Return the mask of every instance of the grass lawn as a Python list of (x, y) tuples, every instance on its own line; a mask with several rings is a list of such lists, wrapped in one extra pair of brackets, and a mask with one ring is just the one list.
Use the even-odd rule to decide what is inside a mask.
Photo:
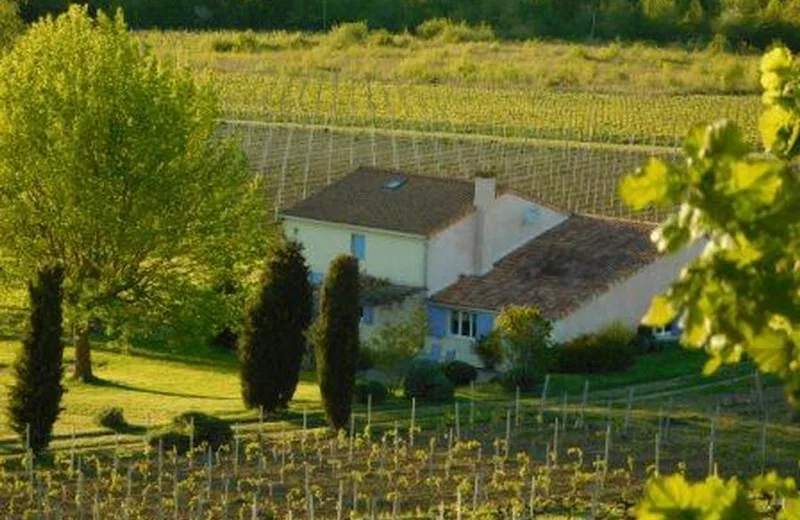
[[(129, 424), (140, 427), (138, 432), (125, 438), (132, 440), (144, 431), (142, 427), (167, 423), (174, 416), (185, 411), (196, 410), (220, 416), (235, 422), (255, 424), (258, 413), (245, 410), (241, 400), (236, 358), (231, 353), (205, 348), (176, 352), (140, 351), (121, 353), (98, 349), (93, 352), (95, 373), (101, 380), (98, 384), (86, 385), (66, 380), (67, 392), (63, 403), (65, 409), (55, 427), (56, 445), (68, 442), (74, 429), (86, 444), (108, 443), (112, 441), (108, 431), (95, 425), (94, 418), (101, 409), (112, 406), (121, 407)], [(746, 373), (747, 367), (738, 367), (713, 378), (705, 378), (699, 374), (705, 355), (672, 347), (653, 355), (642, 357), (634, 368), (624, 373), (589, 376), (591, 398), (599, 407), (610, 398), (618, 403), (626, 400), (628, 385), (646, 385), (637, 391), (637, 400), (646, 398), (648, 392), (672, 392), (678, 394), (684, 389)], [(0, 453), (16, 451), (17, 439), (9, 428), (5, 415), (7, 388), (12, 379), (10, 366), (20, 343), (7, 340), (0, 342), (0, 429)], [(302, 373), (301, 381), (290, 410), (298, 423), (300, 410), (309, 409), (314, 424), (322, 424), (319, 390), (313, 372)], [(571, 403), (579, 400), (585, 376), (553, 374), (549, 393), (552, 404), (557, 407), (564, 392), (568, 393)], [(475, 399), (481, 402), (507, 402), (513, 398), (496, 383), (476, 385)], [(401, 399), (391, 401), (375, 414), (376, 420), (391, 421), (407, 414), (408, 403)], [(465, 400), (471, 399), (469, 388), (459, 390), (458, 397)], [(538, 395), (523, 396), (523, 402), (529, 405), (538, 399)], [(72, 350), (68, 348), (65, 355), (68, 366), (72, 359)]]
[[(245, 410), (241, 401), (238, 375), (233, 356), (212, 356), (192, 363), (150, 356), (132, 355), (96, 350), (93, 355), (95, 373), (102, 381), (98, 384), (88, 385), (67, 381), (67, 392), (63, 401), (64, 409), (55, 428), (56, 436), (70, 436), (73, 427), (79, 432), (98, 432), (103, 430), (94, 424), (93, 418), (103, 408), (113, 406), (122, 407), (129, 424), (142, 426), (166, 423), (174, 416), (187, 410), (197, 410), (235, 420), (252, 419), (257, 414)], [(0, 453), (4, 444), (16, 441), (7, 423), (6, 414), (7, 387), (12, 382), (11, 365), (19, 342), (0, 341), (0, 425)], [(319, 407), (319, 390), (310, 374), (305, 374), (292, 403), (297, 407)], [(66, 357), (68, 361), (72, 359), (72, 350), (67, 348)], [(212, 364), (215, 359), (222, 362)]]

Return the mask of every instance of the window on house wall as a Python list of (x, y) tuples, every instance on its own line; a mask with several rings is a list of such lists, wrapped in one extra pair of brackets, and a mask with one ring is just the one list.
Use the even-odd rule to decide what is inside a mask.
[(374, 318), (374, 308), (370, 306), (361, 306), (360, 309), (361, 324), (366, 325), (372, 325)]
[(364, 261), (366, 254), (366, 249), (365, 236), (362, 234), (351, 234), (351, 254), (359, 260)]
[(450, 335), (464, 337), (473, 338), (477, 337), (477, 314), (473, 312), (456, 310), (450, 312)]

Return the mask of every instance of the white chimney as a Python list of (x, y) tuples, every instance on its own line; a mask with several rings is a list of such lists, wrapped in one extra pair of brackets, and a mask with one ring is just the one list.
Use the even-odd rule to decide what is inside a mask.
[(482, 275), (487, 273), (492, 269), (493, 261), (491, 247), (491, 211), (496, 195), (496, 179), (492, 177), (487, 177), (476, 176), (474, 182), (474, 204), (476, 208), (476, 216), (474, 262), (474, 271), (476, 275)]

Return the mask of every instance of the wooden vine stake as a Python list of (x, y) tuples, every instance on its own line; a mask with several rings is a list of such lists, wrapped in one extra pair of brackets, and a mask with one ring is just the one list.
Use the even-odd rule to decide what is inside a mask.
[(557, 466), (558, 462), (558, 457), (559, 435), (559, 419), (560, 418), (556, 417), (553, 424), (553, 448), (552, 452), (553, 462), (554, 466)]
[(655, 433), (655, 449), (654, 472), (655, 476), (659, 476), (660, 474), (661, 447), (661, 434), (660, 430)]
[(609, 467), (609, 462), (611, 442), (611, 425), (609, 421), (606, 426), (603, 461), (602, 486), (604, 486), (608, 471)]
[(459, 408), (459, 404), (456, 399), (454, 403), (455, 423), (455, 437), (456, 441), (460, 440), (460, 421)]
[(412, 396), (411, 405), (411, 415), (409, 431), (409, 447), (413, 448), (414, 444), (415, 426), (416, 404), (416, 398)]
[(585, 428), (585, 410), (587, 406), (588, 402), (589, 386), (589, 381), (587, 377), (584, 381), (583, 390), (580, 408), (578, 417), (575, 424), (575, 427)]
[(631, 416), (634, 392), (633, 386), (629, 389), (623, 428), (623, 432), (627, 437), (630, 424), (630, 420)]
[(509, 456), (510, 451), (511, 429), (511, 410), (507, 410), (506, 422), (505, 445), (505, 454), (504, 456), (506, 460)]
[(768, 415), (765, 413), (762, 419), (761, 429), (760, 444), (760, 473), (763, 475), (766, 469), (766, 446)]
[(338, 485), (338, 490), (336, 508), (336, 520), (342, 520), (343, 510), (344, 485), (344, 480), (340, 479)]
[(372, 395), (370, 392), (367, 397), (367, 419), (366, 417), (367, 425), (367, 431), (370, 432), (371, 430), (372, 408)]
[(540, 401), (539, 415), (540, 419), (543, 416), (547, 395), (550, 380), (550, 376), (548, 373), (545, 377), (544, 385), (543, 386), (542, 393)]
[(475, 392), (474, 381), (470, 381), (470, 397), (469, 420), (469, 426), (471, 430), (474, 426), (474, 419), (475, 397)]

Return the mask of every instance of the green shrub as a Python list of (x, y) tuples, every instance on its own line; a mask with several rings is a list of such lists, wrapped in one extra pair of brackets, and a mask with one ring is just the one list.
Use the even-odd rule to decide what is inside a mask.
[(235, 50), (236, 45), (234, 41), (228, 38), (216, 38), (212, 43), (212, 49), (216, 52), (220, 52), (222, 53), (227, 52), (231, 52)]
[(148, 432), (147, 437), (147, 441), (150, 446), (156, 448), (161, 441), (164, 451), (170, 451), (174, 450), (179, 454), (184, 454), (188, 452), (190, 447), (190, 436), (188, 432), (171, 425), (165, 427), (159, 428)]
[(411, 363), (405, 377), (404, 384), (404, 393), (407, 398), (415, 398), (422, 401), (426, 401), (439, 402), (452, 400), (454, 392), (454, 385), (447, 377), (437, 363), (430, 360), (418, 360)]
[(116, 432), (121, 432), (127, 429), (129, 426), (124, 417), (123, 409), (119, 407), (105, 407), (99, 411), (95, 417), (95, 423), (100, 426)]
[(637, 355), (646, 354), (658, 351), (660, 348), (659, 342), (655, 338), (650, 327), (644, 326), (640, 326), (637, 328), (637, 332), (631, 343), (634, 350)]
[(416, 33), (419, 38), (426, 40), (439, 40), (448, 43), (496, 41), (497, 37), (492, 27), (487, 24), (483, 23), (477, 26), (472, 26), (465, 22), (456, 22), (446, 18), (434, 18), (425, 21), (417, 27)]
[(500, 381), (503, 387), (508, 391), (515, 391), (519, 388), (521, 392), (526, 393), (534, 391), (543, 380), (542, 372), (530, 366), (523, 365), (511, 368), (502, 374)]
[(454, 360), (443, 365), (442, 369), (447, 378), (452, 382), (455, 387), (464, 386), (468, 385), (477, 379), (478, 373), (476, 368), (470, 364), (462, 361)]
[(171, 425), (151, 431), (147, 437), (147, 441), (150, 446), (158, 446), (159, 439), (163, 441), (164, 449), (169, 450), (175, 448), (179, 454), (189, 451), (192, 425), (194, 425), (194, 446), (197, 447), (204, 443), (214, 450), (233, 441), (233, 431), (228, 422), (216, 417), (200, 412), (185, 412), (175, 417)]
[(341, 49), (355, 45), (359, 45), (365, 43), (369, 35), (369, 30), (366, 22), (361, 22), (343, 23), (336, 26), (331, 30), (325, 38), (327, 45), (335, 49)]
[(227, 421), (201, 412), (186, 412), (177, 416), (173, 420), (173, 424), (180, 428), (191, 429), (192, 420), (194, 424), (194, 440), (196, 446), (204, 442), (208, 444), (212, 449), (216, 449), (222, 446), (230, 443), (233, 439), (233, 430)]
[(480, 337), (476, 342), (474, 346), (474, 350), (476, 354), (480, 359), (486, 369), (493, 370), (503, 361), (503, 352), (501, 340), (499, 334), (495, 332), (491, 332), (490, 334)]
[(615, 324), (605, 328), (597, 333), (582, 335), (558, 347), (558, 360), (554, 372), (584, 374), (617, 372), (624, 371), (631, 367), (635, 362), (636, 349), (633, 343), (634, 335), (632, 331), (624, 326)]
[(374, 367), (375, 363), (373, 357), (372, 350), (363, 346), (359, 349), (359, 353), (357, 363), (357, 369), (360, 371), (365, 371), (370, 369)]
[(357, 401), (362, 404), (367, 404), (369, 395), (372, 395), (372, 404), (375, 405), (385, 402), (389, 396), (389, 392), (386, 386), (381, 382), (373, 380), (365, 380), (361, 379), (356, 381), (354, 392), (355, 397)]

